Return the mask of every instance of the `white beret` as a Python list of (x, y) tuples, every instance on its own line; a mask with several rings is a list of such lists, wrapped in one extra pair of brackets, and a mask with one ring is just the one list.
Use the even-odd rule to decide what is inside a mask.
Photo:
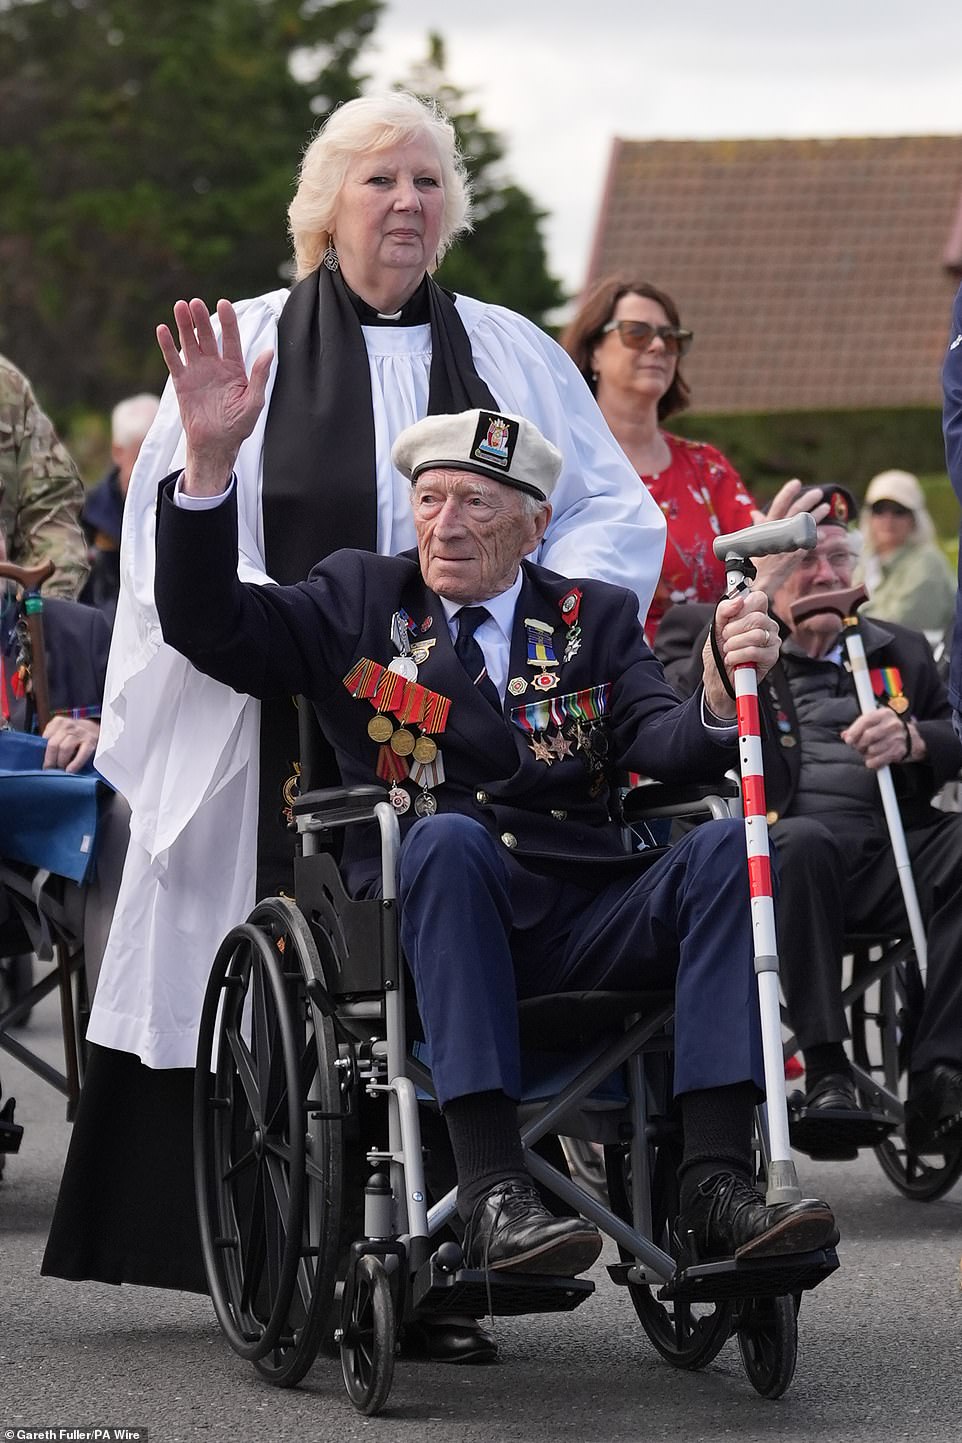
[(542, 435), (535, 425), (526, 419), (509, 413), (474, 409), (456, 415), (442, 414), (428, 416), (400, 433), (392, 447), (392, 459), (396, 468), (413, 482), (424, 470), (436, 468), (464, 470), (492, 478), (542, 499), (548, 499), (555, 486), (563, 466), (563, 458), (559, 450)]

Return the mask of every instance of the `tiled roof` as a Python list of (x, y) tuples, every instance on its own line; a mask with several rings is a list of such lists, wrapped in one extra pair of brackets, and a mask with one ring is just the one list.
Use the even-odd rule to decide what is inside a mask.
[(588, 283), (613, 273), (650, 281), (672, 294), (697, 338), (685, 365), (697, 411), (737, 411), (939, 404), (939, 375), (954, 295), (962, 269), (962, 136), (850, 139), (615, 142), (589, 269)]

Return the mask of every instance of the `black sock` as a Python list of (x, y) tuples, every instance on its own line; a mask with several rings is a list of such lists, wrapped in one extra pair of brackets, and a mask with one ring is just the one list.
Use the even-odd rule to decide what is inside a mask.
[(821, 1079), (830, 1074), (840, 1074), (849, 1078), (853, 1077), (852, 1070), (842, 1042), (838, 1041), (806, 1047), (803, 1051), (806, 1073), (806, 1090), (810, 1091)]
[(684, 1144), (682, 1161), (678, 1171), (681, 1210), (685, 1212), (698, 1185), (716, 1172), (733, 1172), (748, 1179), (751, 1175), (752, 1160), (751, 1145), (753, 1108), (758, 1098), (758, 1090), (751, 1081), (716, 1088), (693, 1091), (680, 1096)]
[(458, 1211), (465, 1223), (469, 1220), (478, 1201), (499, 1183), (509, 1179), (530, 1180), (524, 1164), (519, 1132), (516, 1103), (498, 1089), (455, 1098), (445, 1106), (443, 1113), (451, 1140), (458, 1180)]

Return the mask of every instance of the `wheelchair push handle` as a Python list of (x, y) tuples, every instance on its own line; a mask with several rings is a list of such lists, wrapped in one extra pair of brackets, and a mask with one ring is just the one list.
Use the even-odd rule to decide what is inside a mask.
[(785, 519), (761, 523), (730, 534), (717, 537), (713, 543), (713, 551), (718, 560), (742, 562), (752, 558), (798, 550), (812, 550), (817, 542), (817, 526), (810, 512), (803, 512)]

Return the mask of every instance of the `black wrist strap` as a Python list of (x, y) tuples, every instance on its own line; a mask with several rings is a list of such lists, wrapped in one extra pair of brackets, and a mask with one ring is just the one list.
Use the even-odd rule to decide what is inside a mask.
[(713, 613), (709, 634), (712, 656), (718, 673), (725, 691), (730, 698), (736, 699), (736, 693), (726, 670), (717, 640), (715, 620), (715, 616)]

